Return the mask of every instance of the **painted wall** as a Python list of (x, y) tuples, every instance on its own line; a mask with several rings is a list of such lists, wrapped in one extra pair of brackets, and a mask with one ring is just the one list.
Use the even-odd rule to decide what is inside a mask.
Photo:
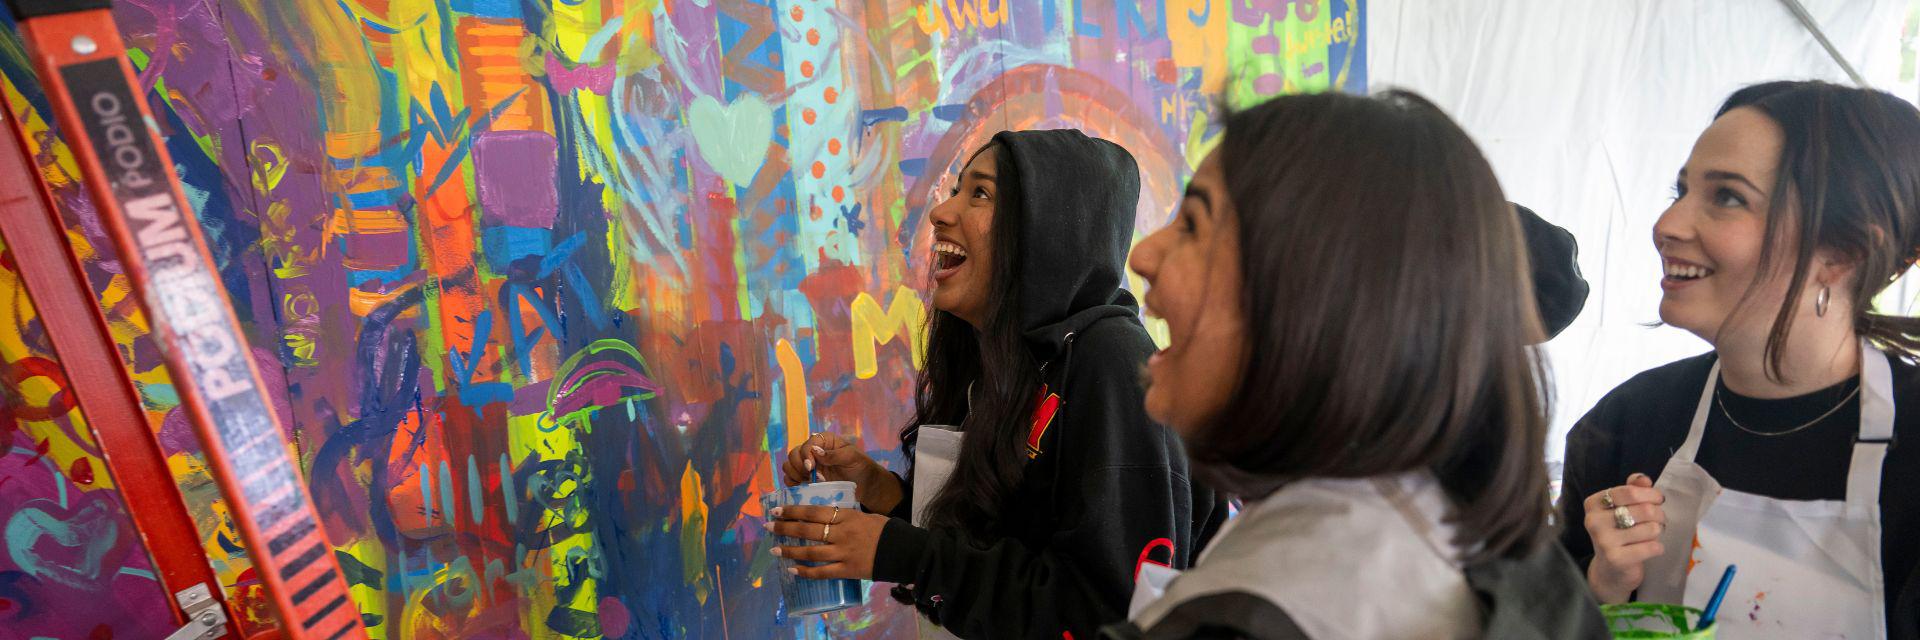
[[(870, 607), (796, 620), (781, 613), (758, 505), (777, 456), (812, 430), (853, 436), (897, 468), (896, 432), (906, 418), (930, 244), (924, 212), (966, 153), (999, 129), (1078, 127), (1131, 148), (1144, 172), (1139, 229), (1161, 226), (1210, 136), (1213, 98), (1365, 86), (1363, 0), (764, 0), (560, 0), (125, 0), (115, 9), (164, 131), (271, 387), (285, 389), (278, 406), (372, 638), (912, 636), (912, 616), (874, 588)], [(149, 637), (161, 613), (161, 595), (5, 253), (0, 252), (0, 358), (6, 381), (0, 436), (0, 507), (6, 539), (0, 562), (0, 637)], [(259, 591), (113, 258), (11, 34), (0, 36), (6, 106), (29, 120), (42, 170), (56, 191), (92, 278), (227, 588), (260, 623)]]

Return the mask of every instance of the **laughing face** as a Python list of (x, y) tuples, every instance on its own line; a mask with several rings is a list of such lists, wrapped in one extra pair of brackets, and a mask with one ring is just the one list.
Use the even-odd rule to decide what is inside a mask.
[(934, 227), (934, 286), (933, 303), (936, 309), (950, 313), (977, 328), (984, 322), (991, 283), (992, 247), (990, 238), (998, 192), (996, 159), (997, 147), (988, 147), (977, 154), (964, 168), (948, 198), (931, 209), (929, 217)]
[(1134, 247), (1129, 266), (1151, 285), (1145, 299), (1148, 312), (1167, 321), (1170, 345), (1149, 360), (1146, 408), (1152, 418), (1189, 437), (1223, 411), (1237, 386), (1247, 350), (1244, 313), (1241, 306), (1241, 267), (1237, 217), (1227, 194), (1218, 152), (1209, 155), (1197, 169), (1173, 221)]
[[(1663, 261), (1661, 320), (1715, 343), (1741, 336), (1765, 335), (1788, 289), (1791, 260), (1776, 260), (1774, 273), (1761, 273), (1760, 264), (1783, 138), (1780, 128), (1771, 118), (1752, 108), (1737, 108), (1718, 118), (1699, 138), (1675, 185), (1675, 200), (1654, 226), (1654, 241)], [(1782, 242), (1777, 255), (1792, 256), (1791, 242)]]

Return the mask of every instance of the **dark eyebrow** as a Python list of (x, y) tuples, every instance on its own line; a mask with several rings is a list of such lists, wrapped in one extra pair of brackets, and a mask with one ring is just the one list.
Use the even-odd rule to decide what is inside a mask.
[(1744, 184), (1749, 188), (1761, 193), (1765, 193), (1765, 190), (1761, 189), (1746, 177), (1738, 173), (1715, 170), (1709, 170), (1704, 173), (1703, 178), (1710, 181), (1736, 181)]
[(1184, 191), (1183, 198), (1194, 198), (1199, 200), (1204, 206), (1206, 212), (1206, 216), (1210, 218), (1213, 212), (1213, 203), (1209, 194), (1191, 185)]

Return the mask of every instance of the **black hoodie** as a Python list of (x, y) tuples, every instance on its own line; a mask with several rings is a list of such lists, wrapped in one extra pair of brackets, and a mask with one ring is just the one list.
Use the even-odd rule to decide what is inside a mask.
[(1030, 441), (1037, 450), (1009, 500), (994, 539), (977, 539), (958, 529), (922, 529), (909, 524), (911, 487), (881, 535), (874, 562), (874, 579), (913, 586), (905, 591), (921, 614), (961, 638), (1092, 638), (1100, 626), (1124, 619), (1138, 566), (1145, 560), (1184, 569), (1227, 516), (1225, 502), (1190, 481), (1186, 457), (1176, 435), (1152, 423), (1145, 413), (1140, 369), (1155, 347), (1140, 322), (1134, 296), (1121, 288), (1139, 188), (1136, 162), (1123, 147), (1070, 130), (1000, 132), (999, 174), (1015, 173), (1023, 186), (1022, 219), (994, 222), (1020, 224), (1021, 327), (1036, 361), (1048, 363), (1043, 376), (1050, 395), (1036, 410)]

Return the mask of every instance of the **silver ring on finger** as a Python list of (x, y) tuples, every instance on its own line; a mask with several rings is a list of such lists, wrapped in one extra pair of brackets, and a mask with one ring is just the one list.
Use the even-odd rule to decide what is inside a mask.
[(1614, 522), (1617, 529), (1628, 529), (1636, 525), (1636, 520), (1626, 507), (1622, 506), (1618, 506), (1613, 509)]
[(830, 540), (831, 524), (826, 524), (823, 528), (823, 532), (821, 542), (831, 544)]
[(1608, 488), (1602, 491), (1600, 496), (1604, 508), (1611, 510), (1618, 507), (1611, 496), (1610, 490), (1612, 489)]
[(837, 524), (839, 514), (842, 508), (838, 506), (834, 506), (828, 525)]

